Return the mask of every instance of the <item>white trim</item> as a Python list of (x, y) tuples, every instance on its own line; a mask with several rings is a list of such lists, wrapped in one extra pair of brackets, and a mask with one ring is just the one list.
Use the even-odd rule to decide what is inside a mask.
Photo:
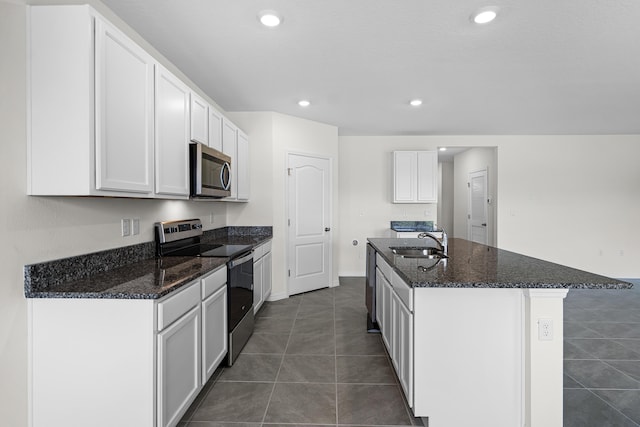
[(284, 292), (280, 293), (275, 293), (271, 292), (269, 296), (266, 300), (269, 301), (276, 301), (289, 298), (289, 297), (288, 293)]
[(569, 289), (561, 288), (556, 288), (552, 289), (546, 288), (528, 288), (524, 289), (523, 293), (526, 298), (566, 298)]

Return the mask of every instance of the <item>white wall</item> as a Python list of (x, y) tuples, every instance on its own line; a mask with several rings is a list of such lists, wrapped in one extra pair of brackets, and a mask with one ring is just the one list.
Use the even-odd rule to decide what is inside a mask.
[(499, 202), (497, 195), (497, 179), (496, 148), (472, 148), (459, 154), (454, 157), (454, 180), (453, 184), (454, 198), (454, 230), (453, 237), (468, 238), (468, 226), (467, 222), (469, 190), (467, 185), (470, 173), (485, 170), (487, 171), (487, 196), (492, 199), (492, 203), (487, 206), (488, 244), (494, 247), (497, 240), (496, 219), (496, 208)]
[[(392, 174), (393, 168), (392, 151), (397, 150), (435, 150), (439, 144), (437, 138), (414, 136), (406, 137), (354, 136), (341, 136), (340, 141), (340, 221), (343, 232), (339, 235), (340, 259), (339, 272), (340, 276), (363, 276), (365, 271), (366, 237), (386, 237), (392, 220), (437, 220), (437, 204), (394, 204), (392, 192)], [(356, 247), (351, 244), (353, 240), (360, 242)]]
[[(332, 236), (338, 236), (340, 232), (339, 215), (339, 206), (338, 133), (336, 127), (324, 124), (277, 113), (266, 112), (230, 113), (231, 118), (246, 131), (250, 139), (251, 173), (251, 202), (240, 206), (231, 204), (228, 208), (228, 225), (273, 225), (272, 257), (273, 261), (273, 286), (271, 299), (277, 299), (289, 296), (286, 285), (287, 257), (287, 246), (286, 169), (287, 153), (291, 152), (321, 156), (331, 159), (333, 176), (332, 181)], [(333, 242), (333, 265), (331, 285), (338, 284), (338, 275), (339, 249), (337, 245), (338, 240), (334, 237)]]
[[(206, 230), (226, 225), (226, 203), (202, 202), (56, 197), (26, 197), (26, 33), (26, 7), (24, 1), (0, 1), (0, 108), (0, 231), (2, 238), (0, 251), (0, 424), (15, 427), (27, 426), (27, 313), (24, 292), (23, 265), (150, 241), (154, 241), (152, 224), (157, 221), (190, 217), (202, 217)], [(120, 236), (120, 218), (140, 218), (140, 235), (124, 238)], [(211, 224), (208, 219), (211, 212), (215, 214), (215, 223)], [(157, 55), (166, 67), (171, 65)]]
[(437, 205), (438, 212), (437, 216), (438, 220), (437, 225), (443, 228), (449, 235), (454, 236), (455, 232), (454, 221), (454, 162), (439, 162), (438, 204)]
[[(340, 275), (365, 275), (364, 248), (365, 237), (381, 235), (391, 219), (396, 219), (404, 207), (390, 204), (391, 168), (388, 153), (394, 149), (432, 149), (438, 146), (477, 147), (497, 147), (496, 178), (497, 194), (496, 216), (497, 228), (497, 247), (613, 277), (640, 277), (640, 237), (636, 220), (640, 217), (640, 166), (640, 135), (606, 135), (602, 136), (462, 136), (384, 137), (352, 136), (340, 138), (341, 200), (341, 223), (344, 231), (340, 239), (341, 250)], [(350, 246), (354, 236), (362, 242), (358, 249)], [(461, 231), (454, 225), (457, 234)]]

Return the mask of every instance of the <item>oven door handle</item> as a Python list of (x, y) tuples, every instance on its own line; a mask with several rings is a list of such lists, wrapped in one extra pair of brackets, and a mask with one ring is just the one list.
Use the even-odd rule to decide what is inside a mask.
[(251, 251), (241, 255), (240, 257), (236, 258), (233, 259), (228, 262), (228, 268), (232, 268), (236, 266), (244, 263), (248, 261), (253, 259), (253, 251)]

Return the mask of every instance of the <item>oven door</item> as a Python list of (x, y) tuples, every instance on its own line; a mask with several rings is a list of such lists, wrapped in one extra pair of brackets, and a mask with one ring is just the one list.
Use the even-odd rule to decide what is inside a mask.
[(228, 273), (228, 309), (229, 317), (228, 326), (231, 333), (248, 312), (253, 310), (253, 251), (242, 255), (232, 260), (227, 263)]

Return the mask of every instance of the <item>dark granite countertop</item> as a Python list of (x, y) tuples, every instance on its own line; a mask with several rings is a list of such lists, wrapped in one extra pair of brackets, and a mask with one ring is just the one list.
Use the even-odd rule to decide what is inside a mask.
[[(189, 257), (166, 257), (161, 259), (155, 258), (155, 244), (151, 242), (25, 266), (25, 297), (30, 298), (90, 298), (113, 299), (158, 299), (225, 265), (229, 258)], [(203, 241), (214, 243), (251, 245), (255, 247), (272, 239), (271, 227), (226, 227), (221, 229), (204, 232)]]
[(392, 253), (389, 247), (420, 247), (428, 243), (418, 239), (380, 238), (370, 238), (369, 241), (376, 250), (405, 281), (413, 287), (462, 288), (552, 288), (625, 289), (632, 288), (632, 284), (535, 258), (457, 238), (448, 239), (448, 258), (438, 261), (416, 258), (403, 258)]

